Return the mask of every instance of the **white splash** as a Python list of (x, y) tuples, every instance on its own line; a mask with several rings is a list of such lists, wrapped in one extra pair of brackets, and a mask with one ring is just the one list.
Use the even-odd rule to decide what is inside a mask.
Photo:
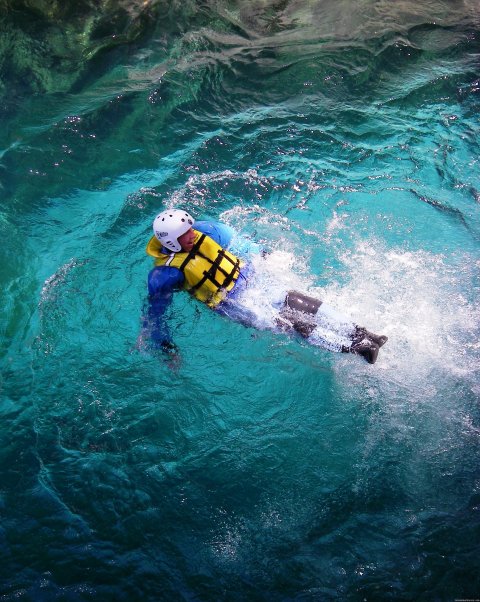
[(333, 283), (317, 293), (328, 303), (346, 313), (355, 321), (372, 330), (389, 336), (389, 341), (381, 351), (375, 370), (394, 370), (400, 379), (420, 381), (426, 384), (432, 369), (458, 376), (473, 375), (478, 369), (479, 359), (476, 345), (480, 312), (479, 304), (466, 299), (474, 263), (470, 258), (463, 258), (461, 270), (449, 263), (446, 258), (423, 250), (411, 251), (400, 249), (387, 249), (378, 241), (369, 240), (358, 244), (354, 250), (343, 254), (341, 259), (350, 278), (345, 284)]

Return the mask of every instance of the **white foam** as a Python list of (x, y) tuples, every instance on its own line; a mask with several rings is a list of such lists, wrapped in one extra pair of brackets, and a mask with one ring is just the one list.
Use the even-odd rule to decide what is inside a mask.
[(388, 249), (378, 241), (359, 242), (353, 251), (343, 253), (341, 260), (350, 276), (346, 284), (332, 283), (317, 293), (328, 303), (346, 313), (355, 321), (374, 331), (389, 336), (389, 341), (381, 351), (376, 370), (394, 370), (400, 380), (417, 381), (426, 391), (432, 370), (459, 376), (472, 375), (478, 368), (478, 328), (480, 311), (478, 305), (468, 301), (465, 292), (469, 289), (472, 261), (466, 257), (461, 263), (463, 269), (459, 270), (444, 257), (423, 250), (411, 251), (400, 249)]
[[(382, 349), (375, 367), (377, 377), (383, 372), (389, 380), (417, 387), (430, 396), (436, 394), (436, 386), (431, 374), (442, 374), (447, 378), (467, 376), (473, 387), (473, 376), (479, 365), (478, 329), (480, 308), (467, 298), (475, 262), (468, 257), (454, 261), (424, 250), (411, 251), (400, 248), (389, 248), (377, 239), (358, 242), (353, 250), (343, 250), (339, 258), (343, 266), (344, 281), (336, 280), (321, 288), (313, 286), (312, 267), (308, 265), (308, 258), (301, 260), (297, 254), (283, 250), (291, 247), (291, 239), (278, 242), (278, 248), (265, 257), (254, 258), (255, 286), (248, 289), (248, 295), (241, 301), (259, 316), (264, 326), (274, 324), (275, 309), (265, 303), (266, 298), (272, 303), (281, 303), (287, 290), (300, 290), (314, 295), (356, 323), (389, 337), (389, 341)], [(353, 363), (363, 370), (364, 362)], [(349, 363), (353, 360), (347, 356)]]
[(59, 290), (59, 288), (68, 278), (72, 270), (77, 267), (84, 265), (87, 261), (80, 261), (74, 258), (72, 259), (58, 268), (52, 275), (45, 280), (40, 295), (40, 305), (41, 305), (47, 302), (56, 300), (59, 294), (63, 294)]
[(288, 290), (306, 290), (309, 281), (293, 268), (299, 264), (299, 259), (292, 253), (278, 250), (272, 252), (265, 256), (259, 255), (252, 257), (253, 272), (249, 278), (249, 284), (238, 299), (240, 305), (251, 313), (254, 317), (254, 325), (259, 328), (276, 328), (276, 320), (279, 310), (282, 305)]

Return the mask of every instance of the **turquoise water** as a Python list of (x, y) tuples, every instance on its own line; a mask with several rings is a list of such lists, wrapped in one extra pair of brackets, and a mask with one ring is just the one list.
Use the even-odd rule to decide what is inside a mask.
[[(480, 598), (479, 243), (480, 239), (479, 102), (479, 22), (477, 2), (344, 2), (206, 3), (162, 6), (143, 35), (106, 51), (74, 77), (65, 67), (62, 80), (51, 63), (50, 88), (32, 92), (7, 60), (1, 66), (4, 85), (0, 136), (2, 345), (1, 370), (0, 600), (447, 600)], [(169, 314), (182, 364), (172, 367), (137, 344), (150, 261), (144, 251), (155, 212), (173, 203), (201, 218), (221, 219), (268, 248), (270, 276), (313, 292), (354, 319), (390, 337), (374, 367), (348, 355), (330, 353), (274, 333), (256, 332), (230, 322), (178, 294)], [(8, 22), (3, 35), (12, 35), (19, 23)]]

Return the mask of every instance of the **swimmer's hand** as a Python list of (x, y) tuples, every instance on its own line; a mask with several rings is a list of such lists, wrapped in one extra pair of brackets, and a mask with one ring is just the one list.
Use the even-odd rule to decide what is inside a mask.
[(145, 332), (141, 332), (138, 336), (135, 346), (129, 351), (132, 352), (135, 350), (147, 356), (153, 354), (165, 361), (171, 370), (177, 372), (181, 365), (181, 357), (177, 346), (173, 343), (169, 341), (158, 341), (152, 340), (150, 336)]
[(173, 372), (177, 373), (181, 366), (181, 356), (177, 346), (169, 341), (164, 341), (161, 345), (162, 350), (166, 360), (166, 362), (169, 367)]
[(162, 341), (159, 347), (164, 353), (169, 354), (176, 353), (179, 351), (178, 350), (177, 346), (173, 343), (169, 341)]

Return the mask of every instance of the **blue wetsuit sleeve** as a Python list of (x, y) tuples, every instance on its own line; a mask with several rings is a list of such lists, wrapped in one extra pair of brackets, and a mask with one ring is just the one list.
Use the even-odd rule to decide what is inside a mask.
[(261, 252), (261, 247), (256, 243), (246, 237), (242, 236), (233, 228), (221, 222), (205, 221), (195, 222), (194, 228), (206, 234), (215, 240), (221, 247), (229, 249), (234, 254), (247, 259), (253, 254), (257, 254)]
[(235, 231), (229, 226), (220, 222), (208, 221), (197, 221), (194, 225), (195, 229), (209, 236), (223, 248), (228, 248), (231, 241), (235, 233)]
[(148, 335), (151, 343), (154, 348), (167, 350), (173, 347), (171, 336), (165, 318), (165, 313), (171, 302), (174, 291), (180, 289), (183, 285), (184, 281), (184, 277), (181, 271), (176, 268), (164, 266), (152, 268), (148, 276), (148, 297), (144, 320), (144, 330)]

